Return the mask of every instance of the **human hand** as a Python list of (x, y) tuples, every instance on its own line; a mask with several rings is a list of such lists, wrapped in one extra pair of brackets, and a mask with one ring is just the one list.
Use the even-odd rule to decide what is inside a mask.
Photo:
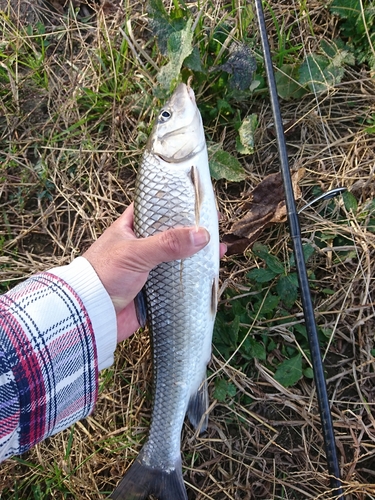
[[(128, 337), (140, 327), (135, 313), (134, 299), (145, 283), (150, 270), (161, 263), (189, 257), (203, 248), (209, 242), (209, 234), (205, 228), (196, 229), (195, 227), (171, 229), (147, 238), (136, 238), (133, 229), (133, 203), (125, 211), (92, 245), (82, 256), (88, 260), (95, 270), (113, 302), (117, 318), (117, 343)], [(225, 245), (222, 245), (220, 251), (221, 257), (225, 252)]]

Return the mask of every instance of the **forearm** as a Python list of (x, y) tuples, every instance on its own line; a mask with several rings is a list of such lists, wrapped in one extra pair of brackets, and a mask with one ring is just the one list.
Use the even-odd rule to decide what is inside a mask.
[(74, 422), (87, 416), (93, 409), (97, 396), (98, 370), (111, 365), (116, 342), (116, 318), (112, 302), (89, 263), (83, 258), (78, 258), (71, 265), (58, 268), (32, 277), (0, 298), (0, 460), (25, 451), (47, 437), (69, 426)]

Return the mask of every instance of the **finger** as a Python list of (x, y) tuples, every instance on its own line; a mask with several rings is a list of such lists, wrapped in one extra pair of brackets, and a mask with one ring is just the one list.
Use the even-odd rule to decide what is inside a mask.
[(219, 254), (221, 259), (224, 256), (227, 250), (227, 245), (224, 243), (220, 243)]
[(117, 315), (117, 343), (127, 338), (135, 332), (140, 326), (137, 319), (135, 310), (134, 301), (132, 301), (119, 313)]
[[(137, 241), (137, 253), (134, 257), (142, 267), (144, 271), (148, 271), (163, 262), (182, 259), (189, 257), (201, 250), (209, 241), (210, 237), (208, 231), (204, 228), (181, 228), (171, 229), (163, 232)], [(141, 257), (142, 261), (138, 261)]]
[(116, 223), (131, 229), (133, 230), (134, 216), (134, 203), (131, 203), (122, 214), (115, 222)]

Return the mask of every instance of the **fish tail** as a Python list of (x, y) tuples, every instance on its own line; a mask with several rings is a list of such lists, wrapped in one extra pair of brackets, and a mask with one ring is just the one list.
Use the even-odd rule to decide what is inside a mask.
[(153, 495), (159, 500), (186, 500), (188, 499), (182, 475), (181, 467), (177, 467), (170, 472), (155, 468), (145, 465), (138, 457), (132, 465), (109, 498), (113, 500), (145, 500), (149, 495)]

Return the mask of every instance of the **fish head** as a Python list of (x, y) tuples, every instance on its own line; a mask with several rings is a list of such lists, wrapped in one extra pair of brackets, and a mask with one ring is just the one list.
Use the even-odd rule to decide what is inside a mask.
[(202, 150), (205, 146), (205, 140), (203, 126), (201, 116), (196, 104), (193, 90), (185, 84), (181, 83), (161, 110), (147, 144), (146, 149), (166, 162), (171, 163), (182, 162), (191, 158)]

